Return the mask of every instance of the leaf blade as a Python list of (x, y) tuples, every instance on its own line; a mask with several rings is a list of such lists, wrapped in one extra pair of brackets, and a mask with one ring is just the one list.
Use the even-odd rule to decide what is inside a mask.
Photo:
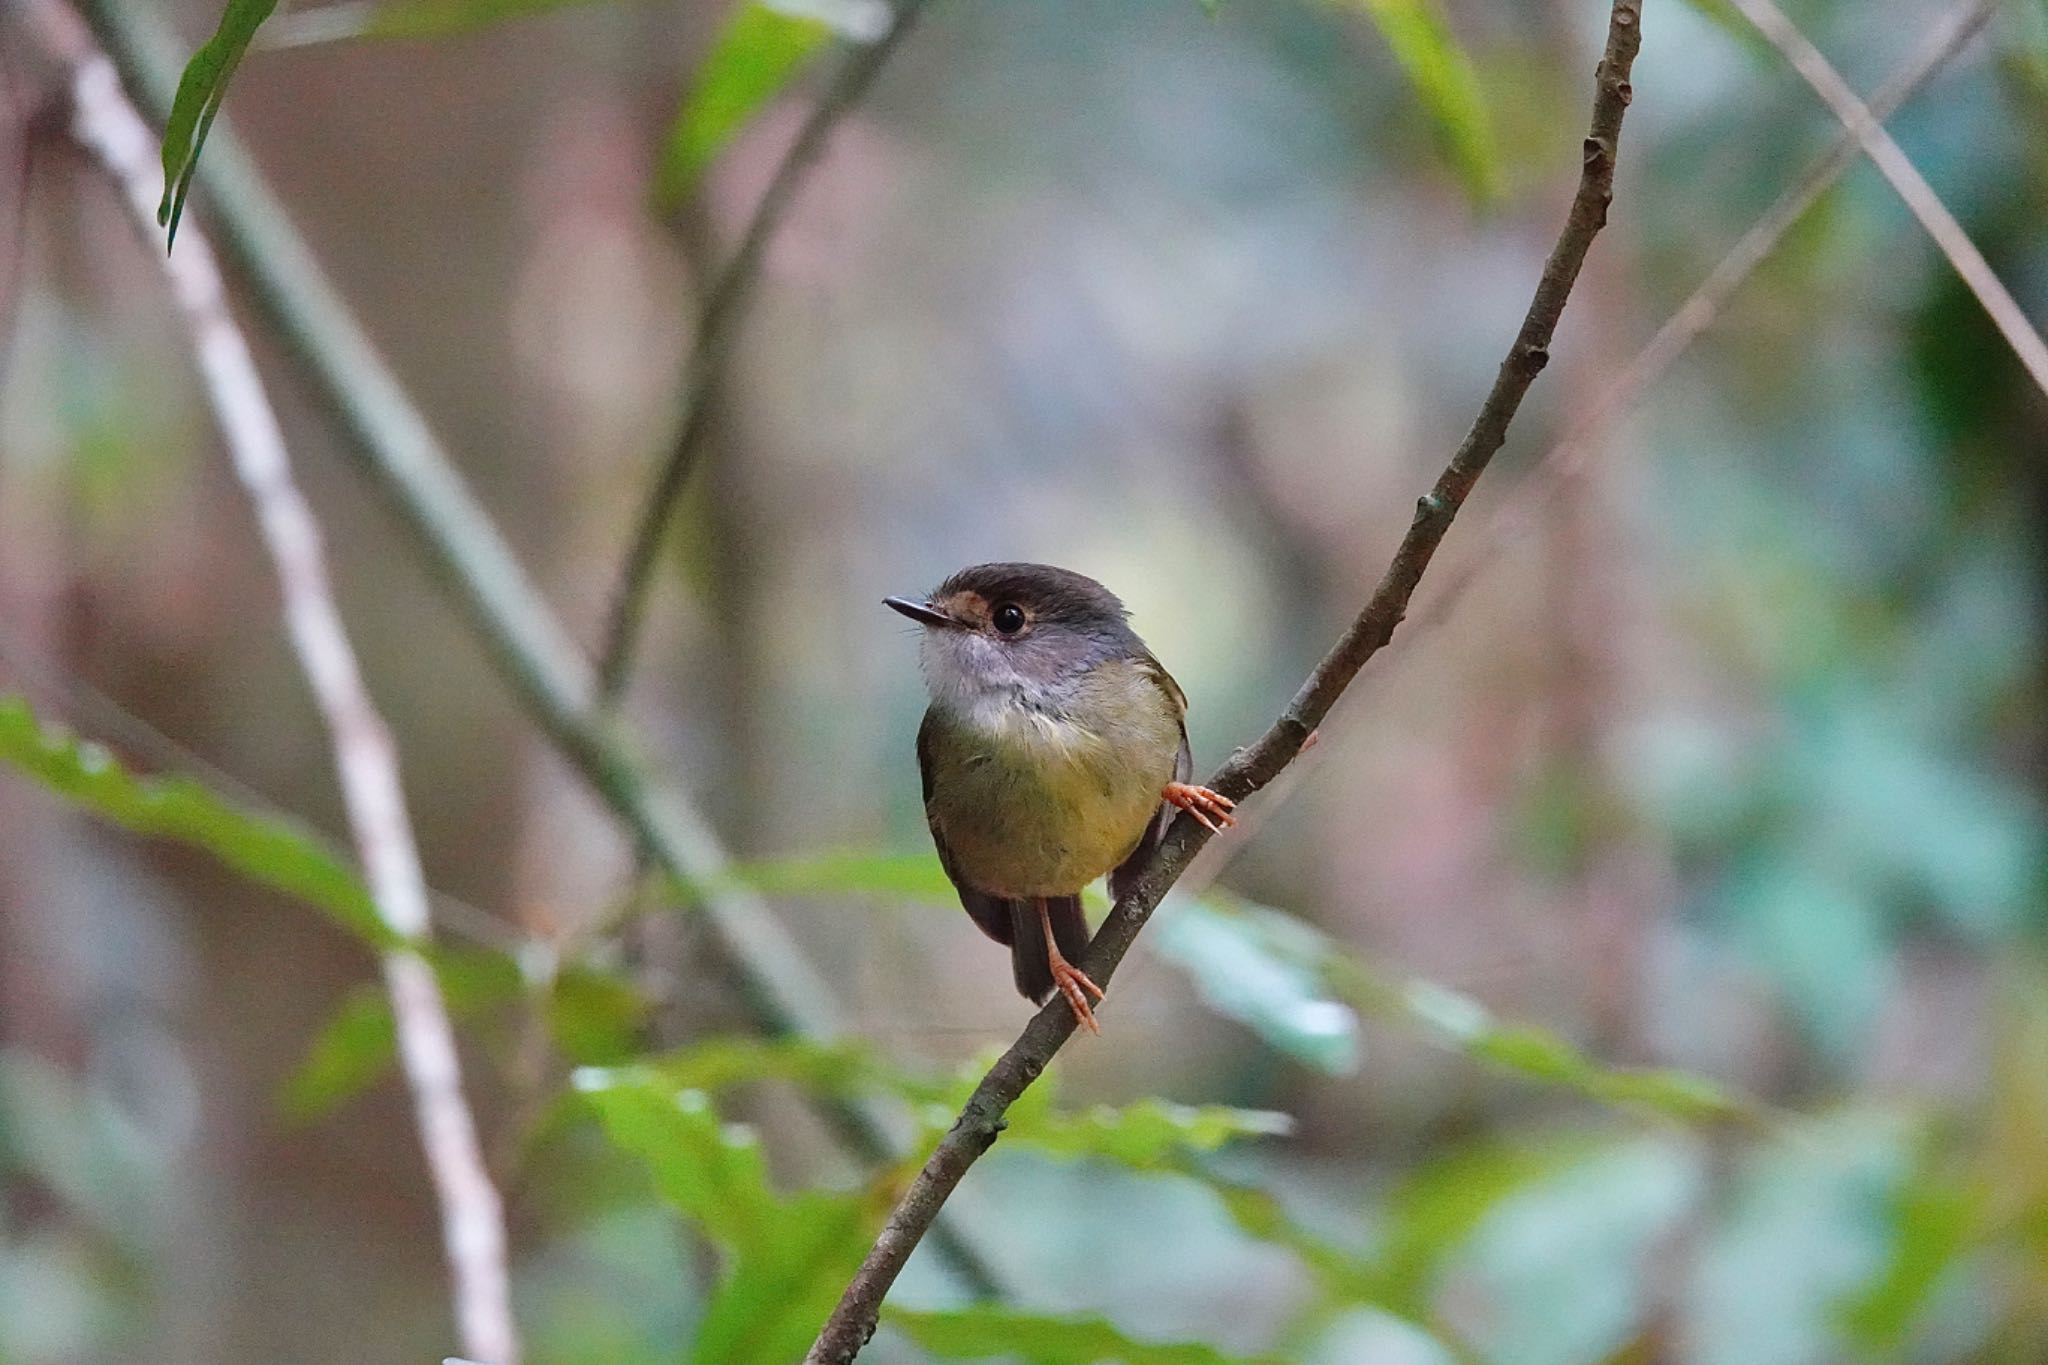
[(781, 91), (833, 35), (832, 25), (813, 15), (791, 13), (757, 0), (748, 0), (729, 21), (700, 66), (670, 128), (656, 180), (655, 199), (660, 206), (670, 209), (685, 199), (731, 138)]
[(1491, 121), (1474, 66), (1433, 0), (1356, 0), (1373, 22), (1432, 119), (1469, 194), (1475, 201), (1488, 202), (1500, 196), (1501, 176)]
[(226, 94), (227, 86), (256, 33), (275, 8), (276, 0), (229, 0), (216, 31), (190, 58), (180, 78), (162, 138), (161, 155), (165, 183), (157, 218), (167, 232), (167, 249), (174, 241), (202, 148)]
[(140, 778), (119, 765), (106, 750), (57, 728), (41, 726), (25, 698), (0, 696), (0, 761), (27, 775), (65, 800), (131, 832), (198, 847), (250, 880), (313, 905), (353, 934), (381, 950), (401, 946), (406, 940), (385, 924), (358, 873), (312, 835), (284, 821), (238, 807), (191, 778)]

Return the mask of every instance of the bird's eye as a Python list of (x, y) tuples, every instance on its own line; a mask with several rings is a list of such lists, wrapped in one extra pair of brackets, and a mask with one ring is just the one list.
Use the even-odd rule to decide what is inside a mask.
[(1003, 635), (1014, 635), (1023, 628), (1026, 618), (1023, 609), (1014, 603), (1003, 603), (995, 608), (991, 618), (992, 623), (997, 632)]

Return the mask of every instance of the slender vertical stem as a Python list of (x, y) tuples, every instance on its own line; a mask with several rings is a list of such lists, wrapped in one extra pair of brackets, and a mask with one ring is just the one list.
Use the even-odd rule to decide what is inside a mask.
[[(426, 886), (404, 799), (396, 746), (370, 695), (334, 599), (319, 526), (294, 480), (283, 435), (245, 340), (232, 317), (218, 268), (204, 235), (194, 224), (175, 255), (158, 251), (217, 420), (278, 576), (285, 625), (330, 737), (353, 837), (377, 906), (388, 925), (407, 940), (423, 942), (430, 929)], [(409, 947), (386, 951), (381, 962), (428, 1171), (437, 1195), (463, 1351), (494, 1365), (515, 1365), (519, 1349), (511, 1311), (503, 1206), (486, 1166), (462, 1086), (454, 1033), (434, 972), (418, 951)], [(73, 135), (119, 186), (144, 240), (156, 247), (155, 207), (163, 186), (154, 137), (122, 90), (113, 64), (93, 47), (81, 20), (53, 0), (34, 0), (28, 17), (70, 68)]]

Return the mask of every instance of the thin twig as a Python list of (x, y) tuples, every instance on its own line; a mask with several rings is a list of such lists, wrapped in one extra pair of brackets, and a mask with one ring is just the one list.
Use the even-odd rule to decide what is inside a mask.
[[(317, 522), (294, 481), (283, 436), (248, 347), (229, 311), (223, 281), (202, 233), (188, 226), (183, 251), (159, 253), (233, 463), (256, 511), (260, 532), (276, 568), (288, 632), (329, 733), (354, 840), (377, 906), (388, 925), (409, 941), (424, 942), (430, 932), (427, 891), (405, 805), (395, 745), (368, 692), (333, 596)], [(408, 947), (383, 953), (383, 971), (427, 1165), (438, 1197), (460, 1339), (467, 1354), (502, 1365), (514, 1365), (519, 1349), (510, 1307), (503, 1206), (483, 1160), (474, 1121), (463, 1094), (454, 1034), (434, 972), (418, 951)], [(124, 94), (113, 63), (91, 46), (84, 23), (53, 0), (39, 0), (29, 17), (70, 68), (73, 136), (119, 185), (144, 239), (156, 245), (155, 207), (163, 186), (153, 135)]]
[(599, 663), (600, 696), (609, 704), (624, 692), (644, 618), (653, 570), (676, 504), (697, 464), (713, 424), (717, 393), (724, 377), (740, 321), (758, 281), (769, 242), (782, 223), (837, 125), (864, 97), (884, 64), (915, 24), (928, 0), (899, 0), (887, 29), (871, 42), (852, 44), (775, 170), (730, 259), (711, 285), (695, 329), (676, 437), (640, 511), (613, 596)]
[[(1465, 499), (1499, 447), (1528, 388), (1547, 361), (1551, 339), (1592, 241), (1608, 217), (1619, 131), (1631, 95), (1630, 72), (1638, 48), (1641, 0), (1613, 0), (1577, 192), (1512, 348), (1467, 435), (1429, 493), (1420, 498), (1411, 525), (1368, 604), (1303, 685), (1278, 721), (1250, 747), (1234, 753), (1207, 785), (1239, 801), (1272, 781), (1294, 758), (1365, 663), (1389, 641), (1419, 580)], [(897, 1206), (805, 1359), (808, 1365), (843, 1365), (857, 1354), (875, 1329), (882, 1300), (922, 1236), (971, 1165), (996, 1141), (1006, 1110), (1041, 1073), (1076, 1027), (1066, 1002), (1056, 999), (1031, 1020), (1020, 1037), (990, 1069)], [(1135, 888), (1117, 904), (1085, 956), (1083, 967), (1095, 981), (1106, 984), (1157, 904), (1206, 841), (1209, 832), (1185, 815), (1177, 819)]]
[(1890, 134), (1809, 39), (1769, 0), (1732, 0), (1745, 17), (1781, 53), (1851, 133), (1894, 188), (1983, 307), (2042, 393), (2048, 396), (2048, 347), (1972, 241)]
[[(1735, 295), (1803, 217), (1857, 159), (1862, 147), (1856, 133), (1845, 128), (1827, 150), (1747, 229), (1687, 299), (1666, 320), (1591, 405), (1582, 411), (1522, 482), (1523, 491), (1496, 514), (1477, 540), (1478, 550), (1458, 565), (1425, 606), (1409, 617), (1413, 627), (1437, 627), (1468, 595), (1474, 579), (1504, 558), (1507, 549), (1540, 526), (1544, 513), (1602, 447), (1602, 437), (1719, 318)], [(1972, 0), (1936, 30), (1923, 50), (1889, 78), (1868, 101), (1875, 119), (1889, 119), (1965, 49), (1998, 9), (2000, 0)]]
[[(729, 860), (710, 825), (677, 783), (656, 784), (622, 727), (596, 709), (590, 670), (469, 488), (424, 416), (327, 279), (224, 117), (215, 123), (198, 170), (213, 220), (258, 306), (351, 438), (345, 445), (374, 484), (386, 493), (498, 671), (548, 738), (668, 876), (696, 888), (717, 942), (736, 973), (743, 1003), (758, 1026), (770, 1033), (834, 1038), (843, 1032), (843, 1016), (834, 995), (763, 900), (725, 876)], [(167, 109), (179, 77), (168, 40), (152, 7), (109, 0), (82, 0), (107, 46), (158, 114)], [(849, 1150), (866, 1159), (893, 1159), (902, 1142), (902, 1126), (878, 1107), (827, 1100), (822, 1109)], [(983, 1298), (994, 1294), (994, 1277), (961, 1228), (942, 1229), (938, 1244), (967, 1287)]]

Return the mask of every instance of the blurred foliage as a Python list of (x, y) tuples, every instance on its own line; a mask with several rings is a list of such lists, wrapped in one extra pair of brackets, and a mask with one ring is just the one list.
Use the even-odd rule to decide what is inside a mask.
[[(1027, 1093), (977, 1176), (1007, 1294), (977, 1305), (922, 1255), (892, 1301), (873, 1358), (1203, 1362), (2024, 1361), (2048, 1338), (2048, 802), (2044, 800), (2042, 398), (1874, 176), (1845, 178), (1615, 440), (1571, 505), (1610, 537), (1579, 561), (1560, 513), (1550, 569), (1493, 574), (1439, 645), (1401, 635), (1363, 730), (1390, 741), (1265, 828), (1226, 891), (1172, 899), (1143, 939), (1193, 986), (1106, 1016), (1146, 1045), (1076, 1050)], [(1375, 527), (1484, 381), (1582, 131), (1584, 11), (1391, 0), (1273, 6), (935, 6), (845, 175), (766, 271), (714, 484), (693, 513), (692, 564), (741, 549), (761, 596), (691, 578), (671, 685), (682, 755), (752, 834), (719, 882), (662, 890), (684, 914), (679, 978), (608, 941), (432, 950), (520, 1219), (517, 1298), (534, 1361), (782, 1361), (800, 1355), (888, 1205), (987, 1064), (988, 1016), (949, 1017), (975, 989), (900, 974), (961, 918), (932, 854), (875, 852), (919, 826), (906, 762), (878, 798), (863, 744), (901, 739), (912, 684), (860, 691), (835, 595), (1005, 536), (1103, 560), (1202, 705), (1198, 750), (1268, 713), (1380, 565)], [(545, 526), (579, 554), (639, 461), (512, 433), (599, 398), (651, 336), (688, 330), (680, 307), (630, 335), (619, 321), (667, 288), (659, 271), (604, 275), (671, 247), (642, 209), (703, 194), (709, 226), (735, 229), (718, 158), (766, 173), (776, 148), (739, 135), (831, 48), (875, 39), (874, 5), (745, 0), (704, 15), (589, 3), (588, 29), (512, 37), (376, 149), (410, 164), (455, 147), (469, 100), (518, 132), (486, 150), (529, 175), (465, 179), (429, 290), (382, 219), (391, 169), (310, 177), (309, 209), (377, 244), (351, 284), (436, 393), (485, 392), (494, 419), (462, 430), (495, 499), (545, 485)], [(10, 1362), (140, 1358), (139, 1328), (182, 1290), (174, 1203), (207, 1185), (123, 1075), (165, 1076), (202, 1095), (203, 1174), (264, 1143), (216, 1069), (198, 1077), (112, 1027), (160, 1004), (106, 996), (97, 964), (71, 1027), (0, 1053), (0, 1357)], [(1830, 126), (1725, 0), (1654, 9), (1616, 223), (1557, 348), (1570, 399), (1546, 383), (1516, 434), (1534, 441), (1699, 278)], [(1941, 81), (1891, 122), (2034, 317), (2048, 298), (2048, 4), (2011, 0), (1996, 22), (1996, 67)], [(186, 779), (145, 776), (0, 697), (0, 762), (100, 821), (204, 851), (252, 883), (310, 904), (372, 949), (394, 946), (355, 871), (318, 837)], [(271, 1028), (288, 1048), (248, 1091), (278, 1096), (295, 1162), (333, 1141), (356, 1205), (364, 1124), (392, 1124), (390, 1008), (347, 949), (344, 976), (268, 959), (189, 1032)], [(47, 461), (91, 504), (135, 503), (117, 538), (152, 557), (205, 453), (99, 350), (91, 309), (31, 298), (59, 318), (61, 369), (104, 377), (0, 464), (13, 497)], [(845, 982), (887, 981), (855, 1016), (875, 1040), (737, 1036), (686, 914), (708, 894), (743, 888), (780, 900)], [(376, 0), (289, 13), (232, 0), (187, 68), (162, 145), (173, 233), (227, 87), (255, 34), (437, 38), (586, 0)], [(474, 766), (435, 749), (476, 696), (406, 710), (421, 638), (408, 617), (384, 666), (426, 818), (479, 803)], [(449, 289), (498, 278), (522, 347), (585, 370), (463, 371), (454, 358), (501, 340), (465, 316), (463, 346), (428, 326)], [(555, 899), (491, 806), (473, 831), (423, 841), (491, 902)], [(1918, 29), (1822, 0), (1796, 13), (1865, 90)], [(111, 600), (184, 647), (193, 608), (64, 562), (97, 639), (130, 628)], [(826, 1150), (804, 1097), (863, 1101), (903, 1122), (904, 1152), (868, 1167)], [(578, 178), (610, 160), (521, 110), (567, 92), (633, 130), (624, 192)], [(290, 1224), (269, 1168), (236, 1233), (265, 1255), (291, 1234), (315, 1247), (320, 1282), (264, 1288), (309, 1312), (339, 1239)], [(347, 519), (333, 546), (382, 627), (389, 545)], [(270, 738), (240, 659), (205, 705)], [(1615, 1028), (1589, 1026), (1612, 954), (1629, 978)], [(415, 71), (360, 55), (379, 112)], [(1409, 125), (1434, 134), (1442, 162), (1413, 167), (1397, 151)], [(587, 299), (601, 346), (547, 331)], [(95, 863), (97, 907), (149, 899)], [(777, 722), (726, 737), (723, 694)], [(59, 976), (36, 940), (8, 990)], [(1591, 918), (1616, 901), (1642, 917), (1640, 942)], [(662, 421), (606, 408), (588, 426), (641, 433)], [(309, 134), (274, 102), (273, 157)], [(520, 223), (517, 250), (486, 241), (485, 223)], [(80, 231), (67, 270), (104, 268)]]
[(1159, 1344), (1136, 1341), (1103, 1318), (1055, 1318), (984, 1306), (944, 1311), (918, 1311), (888, 1306), (884, 1321), (930, 1351), (950, 1359), (1016, 1359), (1036, 1365), (1092, 1365), (1107, 1360), (1129, 1365), (1250, 1365), (1255, 1358), (1228, 1354), (1198, 1343)]
[(202, 849), (249, 879), (307, 902), (328, 913), (338, 924), (374, 946), (389, 946), (400, 940), (384, 922), (356, 873), (314, 837), (272, 817), (240, 809), (188, 778), (146, 779), (130, 775), (105, 748), (39, 725), (25, 698), (0, 696), (0, 761), (34, 778), (57, 795), (105, 820), (139, 834), (169, 839)]

